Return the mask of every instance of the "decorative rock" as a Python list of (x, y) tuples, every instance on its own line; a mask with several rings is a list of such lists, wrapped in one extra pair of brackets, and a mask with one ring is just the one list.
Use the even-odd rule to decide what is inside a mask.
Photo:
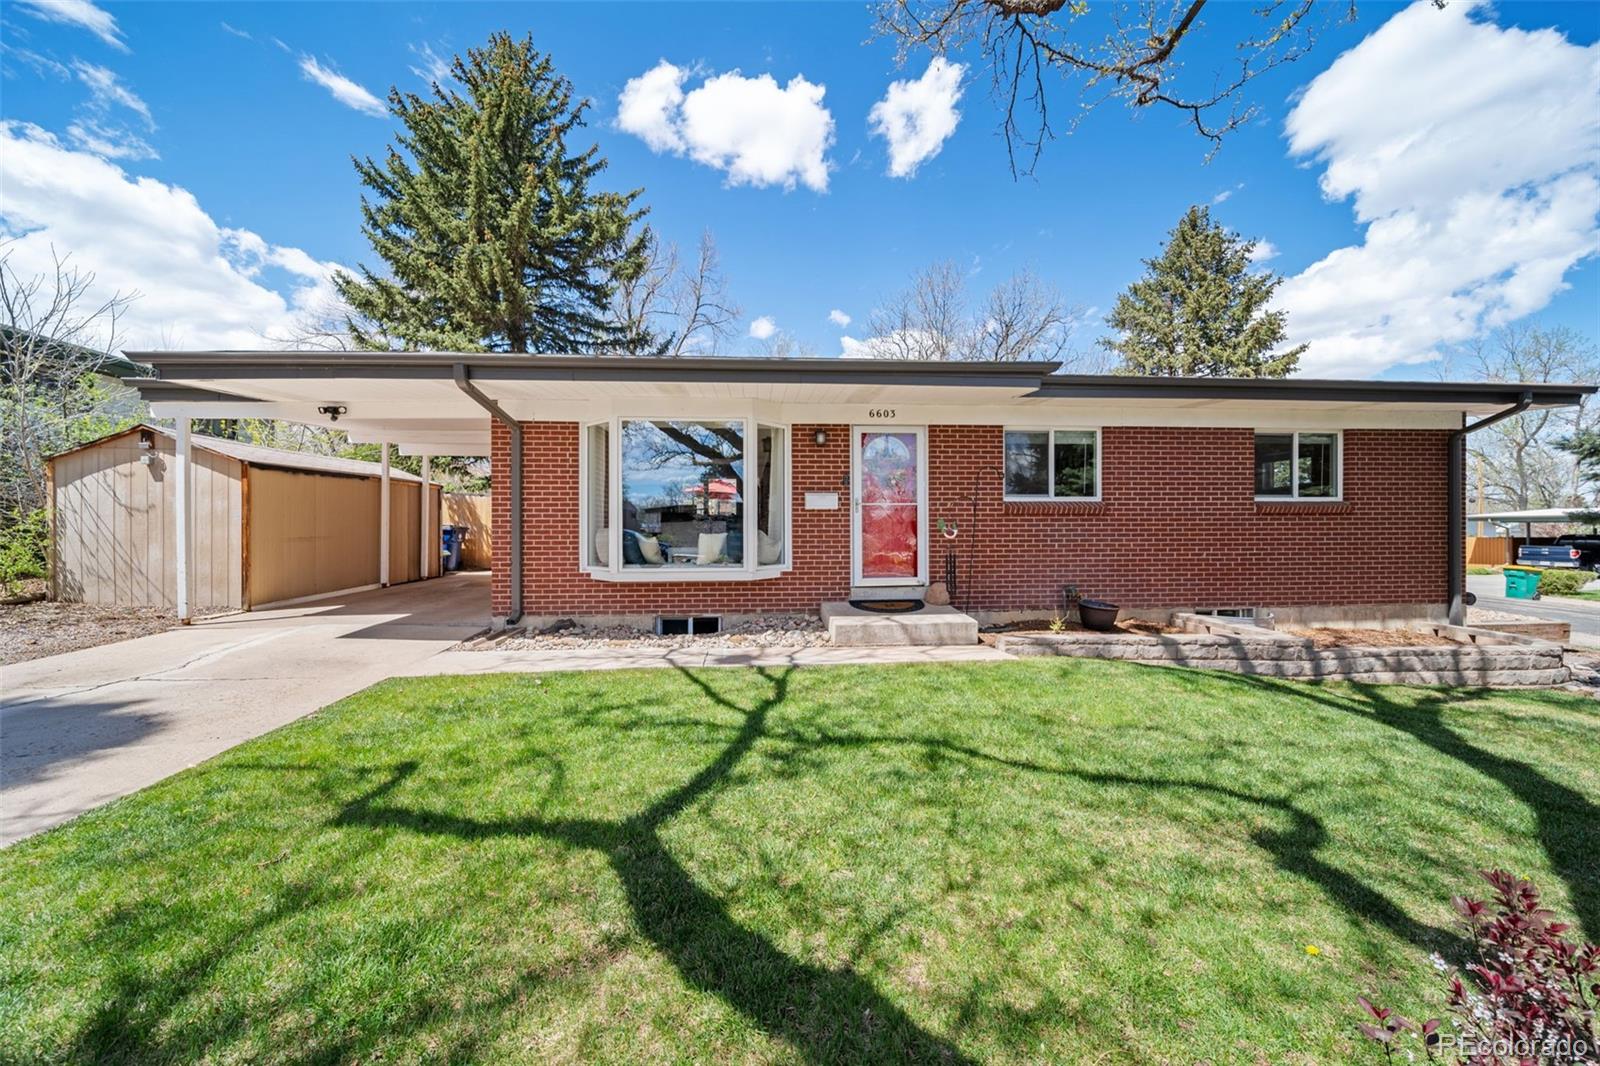
[(929, 584), (925, 593), (924, 602), (930, 605), (939, 606), (947, 605), (951, 602), (949, 593), (946, 583), (941, 581), (936, 581)]

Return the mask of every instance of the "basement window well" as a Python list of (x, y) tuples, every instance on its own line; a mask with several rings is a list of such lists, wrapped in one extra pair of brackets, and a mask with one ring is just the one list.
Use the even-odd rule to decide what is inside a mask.
[(664, 616), (656, 616), (655, 634), (663, 636), (702, 635), (720, 633), (720, 616)]

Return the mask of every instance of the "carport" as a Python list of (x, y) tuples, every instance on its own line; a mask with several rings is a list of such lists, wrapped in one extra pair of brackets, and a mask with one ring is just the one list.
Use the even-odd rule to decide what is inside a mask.
[[(372, 353), (212, 352), (148, 354), (163, 377), (129, 379), (157, 417), (174, 422), (173, 474), (177, 487), (173, 502), (174, 555), (184, 563), (177, 566), (176, 611), (187, 623), (196, 605), (194, 581), (197, 538), (193, 535), (197, 479), (193, 422), (200, 419), (262, 418), (340, 429), (355, 443), (381, 445), (379, 537), (382, 552), (378, 585), (391, 585), (394, 563), (390, 556), (391, 480), (414, 478), (390, 472), (390, 451), (421, 458), (422, 483), (431, 487), (430, 458), (436, 455), (488, 457), (491, 417), (507, 418), (495, 402), (479, 392), (464, 368), (446, 357), (396, 354), (386, 359), (382, 374), (373, 374)], [(520, 454), (514, 448), (509, 472), (514, 484), (520, 481)], [(521, 515), (511, 516), (510, 541), (520, 545)], [(516, 553), (509, 562), (514, 575), (520, 564)], [(349, 374), (338, 372), (343, 363), (349, 364)], [(511, 422), (513, 437), (520, 437), (520, 430)]]

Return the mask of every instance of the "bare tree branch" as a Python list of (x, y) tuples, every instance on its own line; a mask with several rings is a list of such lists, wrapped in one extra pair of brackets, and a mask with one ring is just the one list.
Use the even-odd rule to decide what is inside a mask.
[(107, 297), (94, 296), (94, 274), (78, 270), (67, 257), (53, 251), (51, 267), (28, 278), (14, 271), (9, 250), (0, 255), (0, 384), (0, 451), (7, 459), (0, 467), (0, 524), (5, 525), (47, 504), (45, 457), (129, 420), (139, 408), (136, 396), (104, 374), (111, 350), (118, 344), (120, 319), (137, 294), (116, 293)]
[[(902, 60), (915, 49), (944, 54), (975, 46), (991, 73), (995, 94), (1004, 107), (1001, 125), (1013, 176), (1033, 172), (1046, 141), (1054, 137), (1047, 97), (1047, 73), (1081, 80), (1082, 103), (1068, 129), (1099, 104), (1116, 97), (1137, 110), (1157, 105), (1180, 112), (1216, 152), (1224, 137), (1252, 119), (1258, 109), (1243, 99), (1244, 88), (1259, 75), (1302, 57), (1313, 46), (1325, 20), (1312, 18), (1314, 0), (1268, 0), (1252, 10), (1264, 29), (1236, 43), (1231, 70), (1215, 72), (1211, 85), (1201, 92), (1180, 85), (1180, 45), (1203, 29), (1207, 0), (1120, 0), (1095, 7), (1105, 14), (1096, 22), (1087, 0), (882, 0), (877, 9), (877, 31), (897, 42)], [(1356, 5), (1327, 5), (1328, 9), (1353, 19)]]

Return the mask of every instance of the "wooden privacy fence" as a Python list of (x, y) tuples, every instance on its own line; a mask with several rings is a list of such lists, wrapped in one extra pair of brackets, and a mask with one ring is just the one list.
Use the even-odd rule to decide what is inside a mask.
[(1466, 541), (1466, 563), (1470, 566), (1501, 566), (1514, 562), (1514, 539), (1505, 537), (1493, 537), (1467, 536)]
[(444, 496), (444, 512), (443, 523), (466, 531), (461, 554), (462, 568), (490, 568), (492, 563), (491, 520), (491, 505), (489, 496), (452, 493)]

